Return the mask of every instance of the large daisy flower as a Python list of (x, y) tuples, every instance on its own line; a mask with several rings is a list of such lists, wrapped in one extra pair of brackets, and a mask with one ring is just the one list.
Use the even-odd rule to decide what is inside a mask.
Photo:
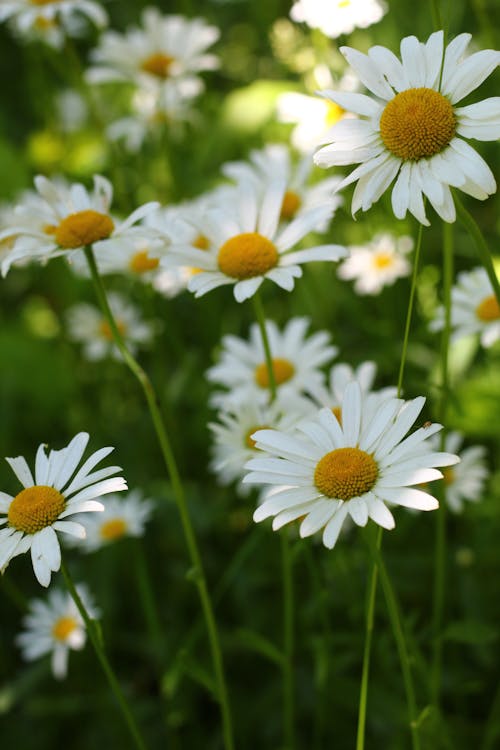
[(93, 472), (93, 468), (113, 451), (112, 447), (103, 448), (93, 453), (78, 469), (89, 439), (88, 433), (80, 433), (62, 450), (52, 450), (46, 455), (46, 445), (40, 445), (36, 455), (34, 477), (24, 457), (6, 459), (24, 488), (15, 497), (0, 491), (0, 526), (4, 526), (0, 531), (0, 570), (4, 570), (13, 557), (31, 550), (31, 557), (35, 576), (41, 585), (48, 586), (51, 579), (51, 573), (60, 569), (61, 555), (56, 531), (81, 538), (85, 536), (85, 528), (72, 519), (76, 514), (92, 511), (102, 511), (104, 506), (96, 499), (107, 493), (120, 491), (128, 488), (123, 477), (112, 477), (122, 470), (116, 465)]
[(438, 507), (438, 501), (426, 492), (412, 487), (444, 476), (435, 467), (453, 465), (459, 461), (458, 457), (449, 453), (433, 451), (426, 443), (443, 426), (436, 424), (421, 428), (404, 438), (423, 408), (426, 399), (419, 397), (406, 403), (396, 398), (389, 398), (375, 408), (365, 408), (358, 382), (352, 382), (346, 387), (342, 407), (342, 426), (329, 408), (320, 410), (316, 419), (300, 425), (294, 434), (264, 429), (252, 435), (258, 447), (268, 455), (252, 460), (246, 465), (250, 472), (243, 481), (256, 484), (285, 485), (256, 509), (253, 519), (258, 522), (273, 515), (273, 529), (277, 530), (289, 522), (302, 518), (299, 535), (306, 537), (323, 529), (323, 544), (333, 549), (345, 518), (349, 516), (358, 526), (365, 526), (369, 518), (384, 528), (391, 529), (395, 526), (394, 518), (387, 505), (398, 505), (421, 510), (432, 510)]
[(253, 181), (246, 180), (239, 183), (233, 203), (223, 208), (207, 210), (201, 221), (195, 216), (192, 222), (199, 234), (207, 238), (208, 246), (206, 250), (173, 244), (168, 255), (160, 261), (166, 266), (187, 266), (196, 268), (200, 271), (190, 280), (188, 288), (198, 297), (220, 286), (233, 284), (235, 298), (239, 303), (254, 295), (266, 277), (288, 292), (293, 289), (296, 278), (302, 275), (300, 264), (312, 261), (337, 261), (348, 253), (339, 245), (327, 244), (290, 252), (305, 235), (323, 225), (333, 213), (333, 206), (323, 205), (314, 207), (284, 225), (280, 220), (287, 187), (284, 179), (278, 179), (268, 183), (263, 193)]
[(2, 275), (6, 274), (13, 263), (24, 260), (39, 260), (44, 262), (58, 256), (65, 255), (70, 259), (75, 252), (92, 245), (98, 252), (105, 242), (109, 248), (135, 242), (139, 236), (148, 238), (155, 233), (143, 226), (132, 226), (151, 211), (156, 210), (158, 203), (152, 202), (145, 204), (133, 211), (127, 219), (117, 225), (109, 210), (111, 205), (113, 190), (111, 183), (104, 177), (95, 175), (93, 191), (88, 191), (82, 184), (76, 183), (67, 188), (40, 176), (35, 177), (35, 186), (41, 199), (37, 203), (31, 200), (26, 204), (22, 203), (16, 207), (18, 223), (0, 232), (0, 240), (15, 236), (14, 248), (4, 257), (2, 264)]
[[(281, 332), (273, 321), (266, 321), (266, 330), (272, 355), (273, 371), (279, 399), (296, 398), (324, 381), (324, 376), (320, 368), (331, 361), (337, 353), (337, 348), (330, 344), (330, 335), (325, 331), (317, 332), (307, 338), (306, 334), (310, 321), (306, 318), (292, 318)], [(269, 377), (259, 325), (253, 324), (250, 329), (249, 342), (233, 335), (228, 335), (223, 338), (223, 347), (220, 361), (207, 371), (207, 378), (212, 382), (227, 388), (227, 392), (219, 392), (212, 400), (213, 405), (228, 409), (230, 405), (253, 401), (262, 404), (269, 403)]]
[[(47, 654), (51, 654), (51, 666), (53, 674), (56, 679), (64, 679), (67, 673), (69, 650), (82, 650), (86, 641), (86, 632), (84, 622), (72, 597), (66, 592), (56, 589), (48, 591), (47, 600), (35, 599), (30, 601), (28, 614), (23, 618), (24, 631), (16, 637), (16, 642), (21, 648), (23, 658), (28, 661), (33, 661)], [(76, 588), (86, 610), (93, 619), (97, 618), (99, 614), (85, 585), (79, 583)]]
[(380, 46), (370, 48), (367, 55), (346, 46), (341, 50), (361, 80), (374, 96), (328, 91), (322, 93), (341, 106), (361, 116), (359, 120), (339, 122), (333, 129), (333, 142), (316, 152), (315, 162), (320, 166), (360, 164), (341, 184), (339, 189), (357, 181), (352, 201), (352, 212), (367, 211), (396, 180), (392, 193), (392, 205), (395, 216), (401, 220), (409, 210), (422, 224), (428, 225), (423, 198), (427, 198), (442, 219), (453, 223), (456, 213), (450, 187), (456, 187), (482, 201), (497, 190), (495, 180), (489, 166), (467, 142), (470, 138), (483, 141), (496, 140), (500, 135), (500, 96), (462, 107), (455, 106), (483, 82), (500, 63), (500, 52), (484, 50), (462, 59), (472, 35), (462, 33), (443, 49), (443, 31), (432, 33), (426, 43), (421, 43), (413, 36), (404, 38), (401, 43), (401, 61), (389, 50)]

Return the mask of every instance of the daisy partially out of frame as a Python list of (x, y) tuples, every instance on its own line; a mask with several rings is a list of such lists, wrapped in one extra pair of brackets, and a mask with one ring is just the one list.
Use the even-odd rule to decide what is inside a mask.
[(71, 36), (80, 34), (82, 29), (82, 20), (87, 17), (98, 29), (106, 26), (108, 22), (108, 16), (101, 4), (92, 0), (3, 0), (0, 4), (0, 22), (7, 20), (18, 35), (24, 38), (40, 39), (54, 47), (61, 47), (67, 34)]
[(94, 467), (113, 451), (113, 447), (105, 447), (93, 453), (79, 467), (89, 440), (89, 435), (83, 432), (76, 435), (64, 449), (46, 451), (47, 445), (41, 444), (36, 453), (34, 477), (24, 457), (6, 458), (24, 489), (14, 496), (0, 491), (0, 540), (0, 570), (4, 571), (11, 559), (20, 554), (30, 551), (35, 576), (41, 585), (47, 587), (50, 583), (52, 572), (60, 570), (61, 554), (57, 531), (80, 538), (85, 536), (85, 528), (74, 520), (74, 515), (92, 511), (103, 511), (104, 505), (97, 500), (104, 494), (125, 490), (127, 486), (124, 478), (115, 475), (121, 471), (120, 467), (112, 466), (93, 471)]
[(294, 21), (303, 22), (312, 28), (318, 28), (326, 35), (332, 38), (336, 38), (343, 34), (349, 34), (356, 28), (365, 28), (381, 20), (386, 10), (386, 4), (377, 0), (330, 0), (326, 4), (324, 0), (296, 0), (290, 12), (290, 16)]
[(301, 264), (313, 261), (336, 261), (348, 255), (345, 247), (333, 244), (326, 244), (293, 251), (294, 247), (310, 232), (323, 225), (333, 213), (333, 206), (323, 204), (312, 208), (286, 223), (281, 223), (281, 214), (287, 188), (286, 181), (281, 178), (267, 182), (264, 191), (252, 181), (243, 180), (238, 184), (234, 202), (224, 208), (208, 209), (200, 221), (196, 216), (192, 222), (200, 234), (206, 237), (208, 248), (204, 250), (189, 246), (171, 244), (170, 251), (160, 262), (166, 266), (187, 266), (197, 268), (198, 272), (189, 281), (188, 289), (199, 297), (220, 286), (233, 285), (235, 298), (239, 303), (253, 296), (266, 278), (287, 291), (293, 290), (295, 279), (302, 276)]
[(387, 505), (402, 506), (420, 510), (435, 510), (439, 504), (433, 496), (412, 486), (442, 478), (443, 474), (434, 467), (452, 466), (460, 460), (456, 455), (433, 450), (427, 443), (428, 439), (443, 427), (438, 424), (420, 428), (405, 438), (422, 410), (425, 400), (422, 396), (407, 402), (390, 397), (382, 403), (377, 399), (371, 406), (363, 401), (359, 384), (351, 381), (346, 387), (342, 404), (342, 426), (329, 408), (320, 410), (316, 418), (300, 424), (292, 434), (274, 430), (261, 430), (252, 435), (257, 447), (267, 455), (247, 462), (246, 468), (250, 470), (243, 481), (253, 484), (284, 485), (260, 505), (253, 515), (256, 523), (272, 516), (274, 530), (301, 518), (300, 535), (305, 538), (323, 529), (322, 543), (328, 548), (333, 548), (347, 515), (359, 526), (365, 526), (369, 518), (385, 529), (393, 529), (396, 523)]
[[(482, 346), (489, 349), (500, 337), (500, 307), (492, 286), (485, 269), (480, 266), (470, 271), (458, 273), (457, 284), (452, 287), (451, 308), (451, 317), (452, 339), (454, 341), (474, 334), (479, 335)], [(430, 330), (437, 331), (443, 329), (445, 318), (444, 308), (442, 306), (436, 311), (436, 315), (430, 326)]]
[(314, 157), (316, 164), (325, 167), (359, 164), (340, 184), (339, 189), (357, 181), (352, 200), (352, 215), (360, 209), (367, 211), (396, 180), (392, 192), (392, 207), (396, 218), (403, 219), (409, 210), (423, 225), (428, 225), (424, 201), (426, 197), (443, 221), (452, 222), (457, 218), (451, 188), (457, 188), (482, 201), (497, 190), (492, 170), (467, 140), (491, 141), (500, 138), (500, 97), (493, 97), (461, 107), (456, 106), (483, 82), (500, 63), (500, 52), (485, 50), (463, 57), (472, 36), (467, 33), (460, 34), (444, 47), (443, 31), (437, 31), (424, 44), (411, 35), (401, 40), (401, 61), (387, 48), (375, 45), (365, 54), (346, 46), (340, 49), (371, 95), (325, 90), (323, 95), (344, 108), (359, 115), (359, 119), (339, 122), (331, 131), (332, 142), (319, 150)]
[[(30, 601), (28, 614), (23, 618), (23, 624), (24, 630), (17, 636), (16, 641), (22, 651), (23, 658), (27, 661), (33, 661), (47, 654), (51, 654), (51, 666), (54, 677), (60, 680), (65, 678), (67, 674), (69, 650), (82, 650), (86, 641), (86, 632), (84, 623), (75, 603), (69, 594), (58, 589), (51, 589), (48, 593), (46, 600), (36, 599)], [(99, 614), (85, 585), (79, 584), (75, 587), (89, 616), (95, 619)]]
[(35, 177), (35, 186), (38, 192), (38, 200), (20, 203), (15, 209), (17, 223), (0, 232), (0, 241), (10, 237), (14, 238), (13, 247), (4, 257), (2, 263), (2, 275), (6, 275), (11, 265), (21, 261), (34, 260), (44, 262), (64, 254), (70, 261), (74, 253), (92, 245), (98, 250), (106, 243), (108, 249), (133, 243), (139, 238), (148, 238), (156, 233), (143, 226), (132, 226), (150, 212), (157, 209), (159, 203), (151, 202), (143, 205), (135, 210), (123, 222), (116, 224), (116, 220), (110, 213), (113, 191), (112, 183), (102, 176), (95, 174), (93, 190), (89, 191), (80, 182), (67, 186), (53, 182), (42, 176)]

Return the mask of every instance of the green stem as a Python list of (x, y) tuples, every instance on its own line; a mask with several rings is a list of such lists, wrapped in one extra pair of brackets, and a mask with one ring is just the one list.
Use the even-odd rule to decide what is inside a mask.
[(495, 744), (495, 740), (500, 737), (500, 683), (499, 683), (493, 699), (487, 721), (486, 722), (485, 729), (481, 750), (493, 750), (499, 746)]
[(275, 400), (277, 393), (277, 389), (272, 357), (266, 326), (266, 321), (262, 302), (258, 292), (252, 297), (252, 300), (255, 313), (261, 334), (262, 341), (265, 354), (265, 359), (268, 371), (269, 387), (271, 398), (271, 402)]
[[(375, 558), (372, 567), (367, 595), (366, 611), (365, 639), (359, 703), (358, 706), (358, 722), (357, 727), (356, 750), (364, 750), (365, 744), (365, 731), (367, 707), (367, 700), (372, 639), (374, 626), (374, 620), (376, 596), (378, 577), (378, 565)], [(379, 527), (375, 544), (377, 549), (380, 550), (382, 538), (382, 527)]]
[(112, 331), (114, 340), (128, 366), (139, 382), (144, 392), (161, 451), (170, 479), (175, 499), (180, 516), (186, 543), (192, 567), (192, 579), (197, 587), (205, 620), (210, 646), (222, 718), (225, 750), (233, 750), (234, 745), (231, 715), (218, 632), (211, 599), (207, 585), (201, 557), (189, 513), (183, 486), (176, 461), (160, 411), (153, 386), (147, 374), (130, 353), (119, 330), (109, 305), (102, 279), (99, 273), (91, 247), (85, 247), (85, 253), (100, 306)]
[(284, 653), (283, 668), (284, 710), (284, 733), (286, 750), (291, 750), (295, 747), (294, 732), (294, 692), (293, 669), (294, 647), (294, 603), (293, 580), (293, 564), (289, 539), (285, 530), (281, 535), (283, 583), (283, 649)]
[(381, 527), (378, 532), (376, 541), (374, 543), (371, 534), (367, 534), (368, 543), (373, 557), (374, 563), (378, 568), (393, 633), (396, 643), (404, 682), (407, 701), (409, 723), (412, 739), (412, 750), (420, 750), (420, 742), (418, 734), (417, 711), (415, 693), (409, 655), (399, 606), (384, 561), (380, 552), (380, 543), (382, 532)]
[(134, 553), (135, 569), (140, 598), (148, 629), (151, 649), (160, 658), (154, 662), (158, 669), (158, 673), (161, 677), (162, 672), (164, 652), (162, 634), (162, 630), (156, 604), (154, 593), (152, 589), (151, 582), (143, 547), (142, 540), (138, 539), (134, 539)]
[(443, 28), (441, 14), (439, 5), (440, 5), (438, 0), (431, 0), (431, 10), (434, 30), (438, 30)]
[(479, 226), (455, 192), (454, 196), (458, 217), (473, 239), (476, 245), (480, 260), (486, 271), (493, 288), (497, 300), (500, 306), (500, 284), (496, 274), (489, 248)]
[(419, 223), (419, 227), (414, 257), (413, 269), (410, 293), (408, 304), (405, 326), (401, 359), (397, 385), (397, 394), (400, 398), (402, 388), (405, 364), (406, 362), (409, 337), (414, 301), (416, 291), (420, 254), (422, 242), (423, 229), (423, 225)]
[(61, 570), (68, 590), (82, 618), (99, 661), (121, 710), (126, 723), (136, 746), (140, 750), (146, 750), (146, 746), (130, 709), (113, 670), (108, 660), (103, 647), (101, 635), (96, 622), (88, 613), (68, 571), (63, 560), (61, 563)]

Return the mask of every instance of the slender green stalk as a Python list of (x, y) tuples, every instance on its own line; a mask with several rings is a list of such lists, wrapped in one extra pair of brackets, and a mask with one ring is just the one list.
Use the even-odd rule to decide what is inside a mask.
[(146, 561), (143, 544), (141, 539), (134, 539), (134, 566), (137, 578), (139, 594), (149, 633), (152, 650), (158, 658), (155, 662), (157, 666), (159, 675), (161, 675), (163, 667), (164, 651), (161, 625), (157, 609), (156, 602)]
[(397, 396), (400, 397), (402, 388), (405, 364), (406, 362), (409, 337), (414, 301), (416, 290), (420, 256), (422, 241), (423, 229), (423, 225), (419, 224), (416, 247), (414, 257), (412, 278), (406, 318), (401, 358), (397, 386)]
[(497, 747), (496, 740), (500, 738), (500, 681), (493, 698), (489, 714), (485, 726), (483, 741), (480, 747), (480, 750), (493, 750)]
[(255, 313), (261, 334), (262, 341), (264, 349), (269, 381), (269, 388), (271, 396), (271, 401), (275, 400), (277, 394), (277, 390), (271, 350), (267, 333), (265, 316), (262, 302), (258, 292), (252, 298)]
[[(372, 639), (374, 626), (374, 620), (376, 596), (378, 577), (378, 563), (374, 560), (371, 571), (370, 577), (370, 581), (367, 594), (366, 611), (365, 638), (362, 672), (358, 710), (357, 738), (356, 739), (356, 750), (364, 750), (365, 744), (365, 731), (367, 707), (367, 700)], [(380, 550), (382, 538), (382, 527), (379, 527), (375, 544), (377, 549)]]
[(439, 0), (431, 0), (431, 9), (433, 25), (434, 29), (437, 30), (442, 29), (443, 27)]
[(114, 340), (128, 366), (138, 380), (144, 392), (162, 454), (169, 476), (180, 517), (192, 567), (192, 579), (197, 587), (205, 620), (210, 646), (222, 718), (225, 750), (233, 750), (234, 745), (231, 714), (218, 631), (214, 615), (212, 602), (207, 585), (200, 553), (189, 513), (183, 486), (176, 461), (157, 401), (157, 397), (148, 375), (130, 353), (118, 328), (108, 302), (105, 290), (91, 247), (86, 247), (85, 253), (100, 306), (112, 332)]
[[(434, 559), (433, 618), (433, 659), (431, 673), (431, 693), (434, 704), (439, 705), (441, 678), (442, 654), (442, 642), (441, 633), (444, 607), (446, 560), (446, 506), (444, 500), (444, 488), (441, 486), (441, 502), (436, 514), (436, 529)], [(445, 422), (449, 391), (449, 364), (448, 360), (451, 325), (451, 291), (453, 279), (453, 226), (447, 223), (443, 223), (443, 283), (444, 325), (441, 343), (441, 372), (439, 414), (440, 422)], [(445, 434), (444, 429), (441, 433), (441, 451), (445, 446)]]
[(146, 750), (146, 746), (126, 699), (121, 689), (118, 681), (106, 655), (98, 627), (96, 622), (88, 613), (68, 571), (63, 560), (61, 563), (61, 570), (68, 590), (82, 618), (99, 661), (121, 710), (126, 723), (136, 746), (140, 750)]
[(409, 722), (411, 733), (413, 750), (420, 750), (420, 742), (418, 733), (416, 700), (408, 650), (400, 611), (393, 587), (380, 551), (380, 542), (382, 529), (379, 529), (375, 543), (370, 533), (366, 535), (373, 558), (374, 564), (378, 569), (393, 633), (396, 641), (404, 682), (407, 701)]
[[(284, 701), (283, 710), (284, 733), (286, 750), (293, 750), (295, 745), (294, 716), (294, 696), (293, 673), (294, 645), (294, 612), (293, 589), (293, 567), (289, 540), (285, 532), (281, 534), (282, 556), (283, 613), (283, 649), (284, 653), (283, 666), (283, 697)], [(256, 317), (260, 331), (268, 374), (269, 387), (271, 402), (275, 401), (277, 390), (272, 355), (266, 327), (266, 320), (263, 305), (258, 292), (252, 298)]]
[(497, 277), (489, 248), (479, 226), (464, 205), (455, 191), (454, 196), (458, 217), (473, 239), (475, 243), (479, 256), (480, 260), (486, 271), (493, 288), (497, 300), (500, 305), (500, 283)]

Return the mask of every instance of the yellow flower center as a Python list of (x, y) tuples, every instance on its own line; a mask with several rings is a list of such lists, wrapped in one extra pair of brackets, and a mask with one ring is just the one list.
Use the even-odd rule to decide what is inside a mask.
[(327, 127), (331, 127), (337, 123), (341, 119), (345, 113), (345, 110), (341, 106), (336, 103), (332, 101), (328, 100), (327, 103), (327, 110), (325, 118), (325, 123)]
[(43, 5), (52, 4), (59, 1), (60, 0), (30, 0), (31, 4), (38, 5)]
[(293, 191), (286, 191), (283, 199), (280, 216), (281, 219), (292, 219), (295, 215), (301, 205), (301, 199), (299, 195)]
[(159, 264), (159, 259), (149, 257), (148, 252), (144, 250), (136, 253), (132, 256), (129, 262), (129, 266), (132, 271), (137, 274), (141, 274), (153, 270), (157, 268)]
[(65, 497), (53, 487), (42, 485), (36, 485), (23, 490), (12, 500), (8, 512), (8, 525), (27, 534), (34, 534), (56, 521), (65, 507)]
[[(106, 319), (102, 319), (99, 324), (98, 331), (100, 336), (110, 342), (114, 340), (113, 332), (109, 323)], [(124, 322), (116, 318), (115, 322), (119, 332), (122, 336), (126, 336), (127, 328)]]
[(491, 295), (482, 300), (476, 308), (476, 314), (479, 319), (485, 322), (488, 322), (496, 320), (500, 318), (500, 306), (495, 296)]
[(378, 477), (378, 465), (371, 455), (357, 448), (349, 447), (333, 450), (322, 457), (316, 466), (314, 477), (314, 482), (318, 490), (327, 497), (346, 501), (364, 494), (371, 490)]
[(452, 467), (447, 467), (442, 470), (443, 475), (444, 483), (448, 486), (454, 483), (455, 479), (455, 475), (454, 471)]
[[(50, 29), (58, 26), (58, 21), (54, 18), (48, 18), (42, 15), (40, 15), (35, 18), (34, 23), (34, 28), (42, 32), (46, 31)], [(39, 2), (35, 4), (40, 4)]]
[(210, 247), (210, 243), (208, 239), (205, 235), (201, 234), (199, 234), (192, 243), (193, 246), (201, 250), (206, 250)]
[(108, 238), (111, 234), (114, 228), (114, 224), (111, 218), (107, 214), (103, 214), (91, 209), (87, 209), (66, 216), (55, 229), (55, 238), (59, 246), (66, 249), (72, 249), (93, 244), (94, 242)]
[(126, 534), (128, 526), (123, 518), (114, 518), (103, 523), (100, 528), (100, 534), (101, 538), (107, 541), (112, 541), (122, 537)]
[(267, 425), (258, 425), (250, 428), (247, 432), (244, 441), (245, 447), (251, 449), (255, 449), (256, 442), (251, 436), (258, 430), (267, 429), (270, 427)]
[(342, 410), (340, 406), (336, 406), (331, 408), (331, 410), (333, 414), (336, 418), (340, 425), (342, 425)]
[[(272, 358), (272, 364), (274, 379), (277, 386), (291, 379), (295, 372), (295, 369), (293, 365), (289, 360), (282, 358)], [(255, 367), (255, 380), (258, 386), (262, 388), (269, 388), (270, 384), (268, 367), (266, 362), (264, 362)]]
[(341, 0), (338, 4), (338, 8), (346, 8), (350, 6), (351, 4), (351, 0)]
[(70, 635), (78, 626), (77, 620), (73, 617), (67, 616), (63, 616), (57, 620), (54, 624), (52, 628), (52, 635), (55, 639), (59, 641), (64, 642)]
[(456, 119), (452, 105), (443, 95), (433, 89), (423, 87), (408, 89), (398, 94), (386, 105), (380, 120), (380, 134), (386, 148), (401, 159), (414, 161), (432, 156), (442, 151), (454, 137), (456, 129)]
[(218, 251), (218, 265), (221, 272), (230, 277), (241, 280), (248, 279), (262, 275), (277, 265), (279, 255), (276, 247), (269, 239), (256, 232), (250, 232), (237, 235), (227, 240)]
[(374, 267), (378, 270), (385, 269), (393, 265), (393, 258), (392, 254), (380, 252), (373, 256), (373, 263)]
[(141, 65), (141, 69), (145, 72), (149, 73), (160, 78), (167, 78), (172, 64), (175, 60), (172, 56), (159, 52), (158, 52), (153, 54), (144, 60)]

